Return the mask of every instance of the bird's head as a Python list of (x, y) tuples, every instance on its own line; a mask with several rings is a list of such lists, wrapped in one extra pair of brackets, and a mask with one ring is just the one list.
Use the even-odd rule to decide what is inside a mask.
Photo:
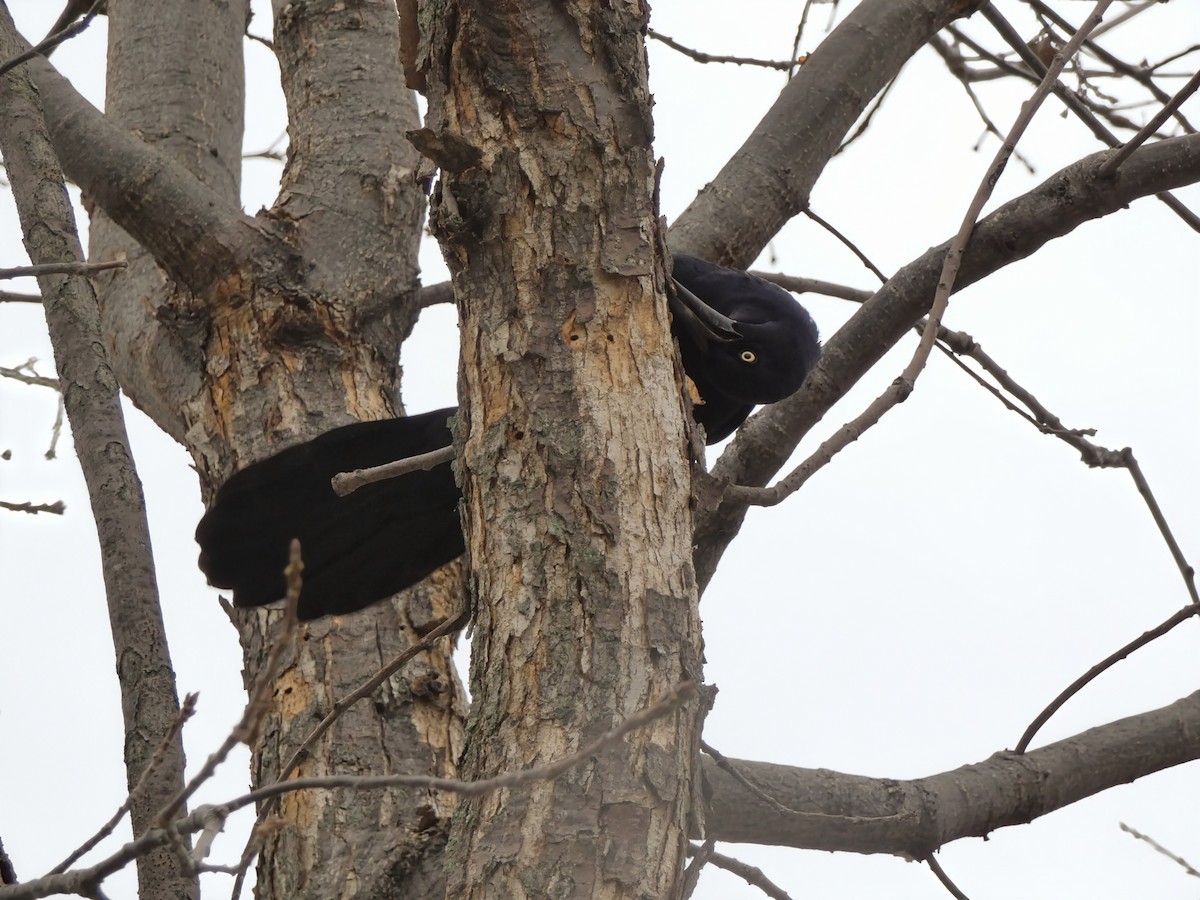
[(820, 355), (817, 327), (807, 312), (786, 290), (745, 272), (727, 269), (690, 256), (674, 256), (673, 276), (676, 283), (676, 296), (671, 303), (686, 368), (707, 403), (720, 398), (751, 405), (778, 402), (797, 391)]

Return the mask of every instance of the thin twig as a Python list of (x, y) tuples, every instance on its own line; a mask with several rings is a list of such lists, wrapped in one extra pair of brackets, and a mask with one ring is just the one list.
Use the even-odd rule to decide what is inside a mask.
[(32, 303), (41, 304), (43, 298), (38, 294), (26, 294), (18, 292), (0, 291), (0, 303), (6, 302), (21, 303)]
[(864, 304), (873, 295), (871, 291), (815, 279), (757, 270), (751, 270), (751, 274), (796, 293), (813, 293)]
[(490, 778), (468, 781), (421, 775), (360, 776), (354, 775), (333, 775), (294, 779), (255, 790), (222, 805), (229, 812), (293, 791), (320, 788), (370, 789), (404, 787), (444, 791), (467, 797), (476, 797), (499, 790), (520, 787), (537, 782), (554, 780), (586, 760), (607, 749), (628, 734), (666, 716), (697, 693), (696, 682), (686, 681), (680, 683), (654, 704), (629, 716), (619, 725), (585, 746), (574, 754), (543, 766), (507, 772)]
[(889, 81), (872, 102), (871, 106), (866, 111), (854, 132), (842, 142), (832, 156), (836, 156), (842, 153), (867, 132), (876, 114), (882, 106), (897, 81), (896, 77)]
[(668, 715), (698, 693), (696, 682), (686, 681), (677, 685), (656, 703), (628, 717), (619, 725), (570, 756), (543, 766), (509, 772), (487, 779), (464, 781), (424, 776), (332, 776), (297, 779), (247, 793), (227, 803), (200, 807), (189, 815), (171, 822), (169, 828), (157, 828), (140, 835), (94, 866), (28, 881), (3, 893), (13, 900), (32, 900), (60, 893), (80, 894), (90, 897), (101, 897), (100, 884), (107, 877), (136, 859), (168, 843), (172, 833), (184, 835), (210, 828), (215, 818), (223, 820), (237, 810), (291, 791), (321, 788), (348, 788), (358, 790), (405, 787), (445, 791), (463, 796), (475, 797), (496, 791), (554, 779), (615, 744), (628, 734)]
[(1183, 578), (1194, 605), (1200, 605), (1200, 595), (1197, 591), (1194, 568), (1189, 564), (1177, 542), (1146, 479), (1133, 453), (1131, 448), (1124, 448), (1120, 453), (1122, 465), (1128, 470), (1153, 517), (1162, 537), (1166, 543)]
[(85, 30), (97, 14), (105, 0), (95, 0), (81, 20), (76, 23), (49, 35), (36, 45), (0, 66), (0, 77), (25, 62), (39, 55), (44, 54), (48, 55), (55, 47)]
[[(61, 391), (60, 382), (56, 379), (44, 377), (33, 372), (32, 365), (37, 361), (32, 358), (25, 363), (13, 368), (0, 366), (0, 375), (30, 385), (46, 387)], [(33, 374), (25, 374), (26, 371)]]
[[(938, 348), (965, 373), (1006, 407), (1046, 434), (1060, 439), (1079, 451), (1084, 462), (1092, 467), (1127, 468), (1180, 572), (1193, 603), (1200, 603), (1194, 570), (1183, 553), (1131, 449), (1114, 451), (1099, 446), (1087, 439), (1095, 435), (1095, 429), (1067, 428), (1058, 416), (1049, 411), (1032, 393), (1013, 379), (1009, 373), (987, 354), (972, 335), (938, 326)], [(770, 273), (757, 273), (762, 277), (787, 289), (801, 292), (809, 290), (861, 303), (870, 298), (869, 292), (818, 282), (808, 285), (811, 280)], [(999, 388), (990, 384), (961, 361), (960, 356), (970, 357), (999, 384)], [(1001, 388), (1019, 400), (1027, 409), (1022, 409), (1006, 397)], [(913, 327), (920, 333), (928, 325), (924, 318)]]
[(52, 460), (56, 458), (57, 454), (57, 445), (60, 438), (65, 419), (65, 401), (61, 392), (58, 397), (55, 419), (52, 427), (52, 431), (50, 443), (44, 454), (45, 460)]
[[(1168, 103), (1169, 95), (1155, 83), (1152, 70), (1127, 63), (1095, 43), (1095, 39), (1115, 23), (1119, 23), (1123, 16), (1119, 15), (1112, 20), (1097, 27), (1090, 35), (1084, 46), (1100, 60), (1110, 66), (1117, 75), (1128, 77), (1140, 83), (1160, 103)], [(1054, 8), (1041, 0), (1025, 0), (1033, 9), (1060, 27), (1069, 31), (1074, 30), (1074, 26)], [(1180, 125), (1189, 133), (1194, 133), (1194, 128), (1180, 112), (1176, 117)], [(1148, 7), (1144, 6), (1138, 12), (1143, 11)]]
[[(792, 900), (789, 894), (770, 881), (760, 869), (723, 854), (713, 851), (707, 855), (707, 862), (715, 866), (738, 876), (773, 900)], [(689, 845), (688, 852), (692, 854), (698, 853), (695, 845)]]
[(1037, 110), (1056, 85), (1058, 75), (1113, 0), (1098, 0), (1092, 13), (1066, 46), (1058, 52), (1038, 87), (1026, 102), (995, 157), (970, 204), (959, 230), (948, 250), (925, 329), (910, 361), (899, 377), (857, 417), (820, 445), (817, 451), (785, 478), (767, 489), (733, 485), (726, 488), (725, 497), (732, 502), (768, 506), (776, 505), (796, 491), (819, 469), (876, 423), (890, 410), (907, 399), (926, 363), (936, 341), (939, 326), (955, 282), (964, 251), (983, 207), (993, 191), (1017, 142), (1032, 120)]
[(81, 275), (90, 276), (108, 270), (127, 267), (127, 263), (123, 259), (103, 262), (74, 262), (54, 263), (7, 268), (0, 268), (0, 279), (45, 275)]
[[(956, 47), (952, 47), (936, 34), (930, 43), (947, 64), (947, 68), (963, 88), (984, 126), (985, 134), (990, 134), (1002, 141), (1003, 135), (988, 115), (972, 85), (973, 81), (1004, 77), (1006, 73), (998, 68), (983, 72), (970, 68)], [(1035, 173), (1035, 168), (1030, 160), (1019, 152), (1014, 152), (1014, 156), (1026, 169), (1031, 175)], [(974, 148), (977, 153), (983, 145), (984, 137), (982, 135)]]
[(20, 503), (16, 503), (0, 500), (0, 508), (6, 509), (12, 511), (18, 511), (31, 514), (46, 513), (58, 515), (62, 515), (65, 510), (65, 504), (61, 501), (56, 501), (50, 504), (33, 504), (28, 502)]
[(345, 496), (369, 484), (402, 476), (418, 470), (426, 471), (453, 460), (455, 455), (453, 446), (448, 446), (437, 450), (398, 460), (378, 466), (338, 473), (330, 480), (334, 492), (340, 496)]
[(710, 54), (687, 47), (653, 29), (647, 29), (648, 36), (658, 41), (700, 63), (725, 63), (763, 67), (783, 71), (789, 71), (795, 63), (791, 61), (775, 61), (742, 57)]
[(311, 732), (284, 765), (277, 780), (285, 780), (306, 756), (311, 748), (347, 709), (373, 692), (378, 686), (391, 677), (407, 663), (421, 653), (432, 650), (440, 638), (453, 634), (462, 629), (469, 619), (470, 609), (465, 608), (457, 614), (449, 618), (418, 642), (399, 654), (351, 693), (336, 701), (333, 708)]
[[(991, 2), (987, 2), (980, 8), (980, 12), (1032, 71), (1042, 76), (1046, 68), (1029, 48), (1014, 27), (1002, 16)], [(1111, 147), (1118, 147), (1122, 142), (1097, 119), (1077, 95), (1056, 81), (1055, 94), (1092, 132), (1101, 141)], [(1154, 195), (1195, 231), (1200, 232), (1200, 218), (1168, 191)]]
[(692, 860), (685, 869), (680, 890), (683, 900), (690, 900), (696, 889), (701, 871), (710, 858), (715, 846), (715, 837), (709, 836), (700, 847), (689, 843), (688, 852)]
[(1145, 0), (1141, 3), (1132, 5), (1126, 10), (1113, 17), (1110, 21), (1103, 23), (1094, 30), (1092, 34), (1093, 39), (1125, 23), (1132, 18), (1152, 7), (1159, 5), (1164, 0)]
[(244, 33), (245, 37), (250, 40), (261, 44), (274, 53), (275, 48), (272, 40), (268, 38), (254, 34), (247, 29)]
[(1118, 824), (1121, 830), (1146, 843), (1154, 849), (1178, 864), (1190, 875), (1200, 878), (1200, 872), (1183, 858), (1173, 853), (1151, 838), (1122, 822)]
[(929, 854), (924, 860), (934, 874), (951, 895), (958, 900), (970, 900), (954, 883), (945, 872), (937, 861), (933, 854)]
[(1118, 152), (1101, 166), (1097, 173), (1100, 178), (1111, 175), (1121, 163), (1162, 125), (1182, 103), (1200, 87), (1200, 71), (1198, 71), (1160, 110), (1141, 130), (1122, 146)]
[[(1147, 71), (1154, 72), (1163, 66), (1181, 59), (1186, 56), (1200, 51), (1200, 43), (1193, 44), (1182, 50), (1173, 53), (1153, 64), (1147, 65)], [(1176, 77), (1189, 77), (1189, 73), (1159, 73), (1159, 77), (1167, 78)]]
[(1170, 631), (1179, 624), (1200, 613), (1200, 608), (1194, 604), (1183, 608), (1157, 627), (1146, 632), (1094, 666), (1073, 682), (1040, 713), (1027, 728), (1013, 751), (1019, 755), (1025, 752), (1036, 733), (1051, 717), (1060, 708), (1086, 685), (1113, 665), (1147, 644)]
[(137, 782), (112, 817), (91, 837), (46, 874), (53, 875), (63, 873), (80, 858), (111, 834), (130, 809), (135, 799), (142, 793), (152, 774), (158, 770), (167, 758), (172, 743), (185, 723), (192, 717), (195, 711), (198, 694), (192, 693), (185, 696), (179, 712), (167, 733), (162, 738)]
[[(281, 768), (275, 783), (283, 783), (308, 755), (310, 750), (316, 743), (348, 709), (360, 700), (368, 696), (381, 684), (419, 654), (433, 649), (440, 638), (457, 632), (469, 621), (470, 609), (466, 607), (428, 633), (424, 638), (399, 654), (348, 695), (337, 700), (331, 710), (304, 739)], [(258, 852), (257, 839), (260, 829), (276, 805), (274, 800), (269, 800), (260, 806), (238, 866), (232, 896), (237, 897), (251, 861)]]
[(1194, 569), (1182, 551), (1131, 448), (1115, 451), (1100, 446), (1087, 439), (1095, 434), (1095, 429), (1069, 429), (1030, 392), (1017, 383), (1007, 372), (994, 361), (970, 335), (941, 329), (938, 338), (948, 344), (955, 354), (971, 357), (1007, 391), (1025, 405), (1031, 414), (1027, 414), (1013, 404), (997, 390), (985, 382), (953, 356), (951, 358), (1010, 409), (1016, 412), (1044, 433), (1058, 438), (1079, 451), (1083, 462), (1091, 467), (1104, 468), (1125, 468), (1130, 474), (1177, 566), (1193, 604), (1200, 604), (1200, 593), (1197, 588)]
[[(805, 0), (800, 19), (793, 41), (792, 52), (792, 58), (798, 61), (802, 58), (800, 52), (800, 47), (804, 31), (813, 0)], [(789, 82), (795, 74), (798, 67), (798, 62), (790, 67), (787, 74)]]
[(262, 150), (243, 153), (242, 159), (264, 158), (279, 161), (284, 160), (284, 155), (278, 148), (287, 136), (286, 128), (269, 144)]
[(857, 246), (830, 223), (817, 214), (810, 208), (805, 208), (802, 213), (823, 228), (851, 251), (880, 281), (885, 283), (888, 279), (867, 257)]
[(237, 744), (253, 745), (263, 716), (269, 708), (269, 699), (275, 677), (281, 667), (285, 652), (291, 649), (298, 626), (297, 608), (302, 585), (302, 563), (300, 540), (292, 539), (289, 549), (289, 560), (284, 570), (287, 588), (281, 629), (272, 646), (266, 664), (259, 672), (241, 717), (217, 750), (209, 756), (205, 763), (180, 792), (165, 805), (156, 818), (161, 828), (165, 826), (202, 784), (207, 781)]

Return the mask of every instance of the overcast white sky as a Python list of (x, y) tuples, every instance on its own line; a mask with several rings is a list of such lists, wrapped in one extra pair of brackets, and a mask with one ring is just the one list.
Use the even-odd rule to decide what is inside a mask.
[[(721, 688), (704, 736), (724, 754), (896, 779), (939, 773), (1011, 747), (1041, 708), (1078, 674), (1187, 603), (1183, 582), (1126, 472), (1088, 470), (1069, 447), (1037, 433), (935, 354), (914, 395), (781, 507), (753, 512), (703, 600), (708, 680)], [(946, 323), (969, 333), (1071, 427), (1093, 427), (1105, 447), (1133, 447), (1186, 554), (1200, 555), (1197, 237), (1160, 203), (1148, 198), (953, 297)], [(0, 834), (22, 877), (39, 876), (95, 830), (125, 797), (118, 695), (90, 508), (67, 433), (53, 462), (44, 459), (57, 404), (53, 392), (0, 379), (1, 499), (67, 503), (65, 517), (0, 513)], [(931, 50), (913, 59), (865, 138), (831, 164), (812, 203), (888, 273), (954, 233), (993, 151), (966, 96)], [(1199, 886), (1182, 869), (1117, 829), (1124, 821), (1200, 864), (1199, 770), (1194, 763), (1109, 792), (1025, 826), (950, 845), (939, 856), (947, 872), (973, 898), (1195, 898)], [(193, 529), (203, 510), (187, 455), (131, 408), (128, 423), (147, 497), (160, 584), (180, 692), (200, 691), (199, 711), (186, 733), (191, 768), (199, 766), (237, 718), (243, 699), (237, 638), (196, 568)], [(652, 42), (658, 156), (664, 157), (663, 214), (673, 220), (740, 144), (783, 86), (778, 71), (697, 64)], [(1069, 703), (1041, 732), (1039, 744), (1172, 701), (1196, 690), (1198, 626), (1193, 621), (1115, 668)], [(724, 845), (798, 898), (947, 897), (926, 867), (896, 859)], [(707, 52), (786, 58), (800, 4), (775, 0), (658, 0), (652, 27)], [(453, 403), (457, 342), (451, 308), (428, 310), (404, 352), (406, 404), (413, 412)], [(1010, 164), (995, 197), (1005, 201), (1099, 146), (1051, 100), (1020, 147), (1038, 173)], [(874, 279), (847, 251), (800, 218), (779, 234), (757, 266), (869, 288)], [(1105, 46), (1133, 63), (1200, 42), (1196, 5), (1175, 1), (1102, 38)], [(248, 43), (247, 151), (268, 147), (286, 127), (275, 67), (265, 47)], [(38, 306), (0, 304), (0, 367), (37, 357), (41, 374), (53, 375), (52, 356)], [(103, 19), (53, 58), (94, 102), (102, 103), (105, 27)], [(799, 460), (899, 374), (912, 349), (911, 340), (886, 358), (804, 443)], [(977, 88), (1000, 129), (1008, 128), (1028, 90), (1017, 85), (984, 83)], [(251, 159), (245, 169), (245, 208), (272, 204), (279, 165)], [(26, 262), (10, 198), (0, 194), (0, 267)], [(42, 0), (11, 0), (10, 7), (27, 36), (40, 38), (60, 7)], [(248, 753), (233, 758), (199, 799), (212, 802), (243, 791)], [(724, 872), (707, 873), (696, 896), (706, 899), (761, 896)], [(853, 312), (847, 302), (804, 297), (826, 337)], [(216, 845), (214, 862), (235, 861), (250, 821), (243, 816)], [(429, 284), (445, 277), (435, 244), (422, 257)], [(205, 896), (228, 896), (226, 876), (205, 876)], [(109, 881), (110, 897), (133, 897), (133, 878)], [(803, 50), (813, 50), (827, 11), (819, 6)], [(269, 34), (269, 4), (258, 2), (253, 31)], [(1200, 212), (1200, 189), (1177, 194)], [(991, 40), (986, 24), (972, 19), (965, 27)], [(1091, 4), (1075, 3), (1067, 10), (1080, 20)], [(1196, 54), (1171, 68), (1187, 72)], [(1018, 3), (999, 3), (1018, 20)], [(1184, 109), (1200, 121), (1195, 98)]]

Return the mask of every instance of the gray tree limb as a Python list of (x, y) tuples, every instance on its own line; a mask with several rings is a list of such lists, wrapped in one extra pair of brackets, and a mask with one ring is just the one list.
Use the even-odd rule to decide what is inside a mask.
[[(930, 308), (942, 263), (949, 245), (948, 240), (902, 268), (826, 343), (820, 363), (797, 394), (762, 411), (744, 425), (712, 471), (717, 478), (733, 483), (762, 486), (778, 471), (804, 435)], [(1039, 186), (1009, 202), (979, 222), (966, 252), (956, 289), (970, 285), (1006, 265), (1029, 256), (1051, 240), (1071, 232), (1082, 223), (1110, 214), (1138, 199), (1200, 180), (1200, 135), (1186, 135), (1139, 148), (1110, 179), (1097, 178), (1097, 170), (1115, 151), (1106, 150), (1089, 156), (1057, 172)], [(747, 507), (727, 501), (697, 521), (697, 575), (706, 585), (729, 542), (736, 536)]]
[(921, 860), (944, 844), (966, 837), (983, 837), (997, 828), (1025, 823), (1110, 788), (1200, 757), (1200, 695), (1199, 691), (1162, 708), (1108, 723), (1024, 754), (1000, 751), (985, 761), (919, 779), (892, 780), (742, 760), (724, 761), (763, 794), (756, 793), (710, 758), (704, 760), (704, 774), (713, 795), (706, 823), (710, 835), (719, 840), (834, 851), (892, 854)]
[[(96, 521), (124, 715), (126, 777), (131, 790), (148, 768), (155, 750), (178, 716), (179, 704), (160, 610), (143, 495), (128, 444), (116, 383), (107, 358), (95, 296), (86, 277), (41, 274), (38, 280), (64, 399)], [(26, 249), (35, 264), (79, 262), (83, 257), (62, 175), (43, 119), (39, 96), (24, 70), (16, 70), (0, 81), (0, 144), (23, 228)], [(177, 734), (162, 754), (162, 761), (132, 797), (131, 816), (135, 835), (149, 830), (166, 800), (182, 787), (184, 763), (182, 743)], [(194, 898), (200, 893), (196, 876), (180, 874), (173, 853), (160, 848), (138, 859), (140, 896)], [(0, 58), (17, 54), (22, 45), (6, 7), (0, 6)]]
[(672, 249), (741, 268), (747, 267), (782, 226), (808, 204), (809, 193), (844, 137), (874, 96), (898, 74), (903, 65), (943, 27), (981, 6), (979, 0), (865, 0), (813, 52), (739, 150), (674, 223), (669, 236)]

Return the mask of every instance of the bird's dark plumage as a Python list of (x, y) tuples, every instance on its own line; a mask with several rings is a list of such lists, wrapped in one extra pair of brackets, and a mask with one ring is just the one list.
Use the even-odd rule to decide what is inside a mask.
[[(213, 504), (197, 527), (201, 569), (214, 587), (232, 589), (235, 606), (260, 606), (282, 598), (289, 541), (299, 538), (305, 563), (298, 615), (303, 619), (355, 611), (408, 587), (464, 552), (458, 509), (459, 492), (449, 463), (369, 485), (340, 498), (329, 483), (338, 472), (378, 465), (446, 447), (452, 442), (447, 420), (457, 411), (450, 408), (403, 418), (350, 424), (285, 450), (235, 473), (218, 491)], [(743, 422), (755, 405), (780, 400), (797, 391), (819, 356), (818, 330), (806, 311), (784, 290), (751, 275), (685, 256), (675, 256), (673, 274), (678, 290), (672, 301), (673, 331), (679, 343), (683, 367), (704, 402), (694, 406), (694, 418), (705, 428), (709, 444), (725, 438)]]
[(693, 409), (694, 418), (704, 426), (709, 444), (726, 438), (749, 416), (754, 406), (778, 401), (798, 391), (820, 354), (817, 327), (807, 312), (787, 291), (748, 273), (717, 266), (694, 257), (675, 255), (672, 276), (682, 287), (712, 309), (732, 321), (735, 334), (716, 336), (673, 303), (675, 318), (674, 331), (679, 342), (683, 369), (695, 384), (703, 403)]

